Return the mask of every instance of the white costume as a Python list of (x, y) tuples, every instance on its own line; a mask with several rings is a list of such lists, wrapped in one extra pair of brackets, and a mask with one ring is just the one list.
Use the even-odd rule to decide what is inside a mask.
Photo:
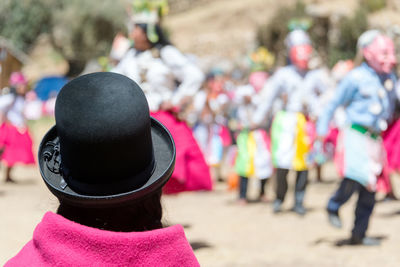
[[(253, 177), (264, 179), (268, 178), (272, 175), (273, 169), (269, 145), (269, 138), (265, 130), (259, 129), (255, 130), (251, 130), (254, 119), (254, 115), (260, 100), (257, 96), (256, 90), (250, 85), (245, 85), (237, 88), (234, 99), (237, 106), (237, 112), (236, 114), (239, 127), (241, 131), (237, 138), (238, 154), (235, 165), (236, 172), (241, 176), (246, 178)], [(250, 96), (250, 101), (248, 102), (244, 99)]]
[(254, 116), (255, 123), (260, 124), (264, 119), (267, 113), (272, 111), (275, 115), (276, 111), (285, 110), (291, 112), (297, 112), (315, 114), (318, 112), (319, 104), (318, 106), (319, 96), (325, 92), (327, 85), (324, 79), (326, 75), (323, 70), (318, 69), (305, 72), (304, 74), (298, 71), (294, 65), (288, 65), (277, 70), (275, 74), (267, 81), (261, 92), (261, 96), (262, 100)]
[(204, 76), (200, 69), (176, 48), (170, 45), (167, 45), (161, 48), (154, 48), (143, 51), (138, 51), (134, 49), (130, 49), (120, 63), (111, 71), (125, 75), (135, 81), (142, 89), (146, 97), (152, 117), (160, 121), (170, 132), (175, 142), (176, 150), (176, 158), (175, 169), (169, 181), (163, 189), (165, 193), (178, 193), (183, 191), (212, 190), (212, 183), (209, 168), (206, 163), (203, 155), (189, 128), (185, 122), (181, 121), (169, 110), (161, 110), (161, 104), (169, 102), (176, 107), (181, 108), (182, 101), (186, 96), (191, 97), (198, 91), (204, 81)]
[(0, 96), (0, 112), (5, 115), (6, 119), (15, 126), (19, 128), (25, 127), (26, 125), (24, 114), (25, 102), (25, 98), (21, 96), (17, 96), (11, 93), (8, 94)]
[(186, 96), (193, 96), (201, 86), (204, 79), (204, 75), (199, 68), (195, 65), (176, 48), (171, 45), (163, 46), (160, 50), (154, 48), (144, 51), (138, 51), (132, 48), (127, 53), (121, 61), (111, 72), (119, 73), (127, 76), (139, 84), (145, 94), (149, 104), (150, 110), (154, 112), (158, 110), (162, 102), (166, 101), (170, 101), (174, 106), (179, 105), (180, 101)]
[(224, 141), (220, 133), (225, 129), (221, 128), (226, 126), (227, 122), (225, 115), (227, 105), (229, 101), (229, 97), (224, 93), (220, 93), (214, 98), (209, 98), (209, 96), (205, 90), (201, 90), (196, 94), (194, 98), (192, 111), (188, 117), (193, 123), (193, 133), (202, 150), (207, 162), (211, 166), (218, 166), (222, 161), (224, 153)]

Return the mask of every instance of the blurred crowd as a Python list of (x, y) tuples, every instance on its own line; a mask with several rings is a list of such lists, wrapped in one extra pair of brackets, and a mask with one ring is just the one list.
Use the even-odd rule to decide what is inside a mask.
[[(331, 70), (315, 55), (312, 42), (304, 26), (291, 21), (291, 30), (284, 41), (288, 65), (274, 68), (274, 55), (264, 47), (260, 47), (248, 55), (246, 67), (221, 68), (218, 63), (206, 71), (201, 70), (197, 63), (200, 59), (185, 55), (170, 42), (163, 31), (160, 19), (164, 11), (163, 7), (133, 6), (132, 18), (129, 24), (129, 36), (118, 35), (114, 40), (111, 53), (102, 63), (102, 70), (114, 72), (127, 76), (139, 84), (145, 95), (152, 115), (166, 126), (174, 138), (177, 150), (175, 171), (164, 189), (165, 193), (177, 193), (185, 191), (211, 190), (215, 182), (226, 182), (230, 190), (238, 190), (238, 203), (244, 205), (248, 202), (247, 191), (249, 179), (258, 179), (260, 184), (258, 200), (266, 202), (274, 196), (265, 196), (265, 186), (272, 176), (276, 181), (275, 196), (272, 204), (274, 213), (280, 213), (288, 188), (287, 174), (291, 171), (296, 171), (294, 212), (304, 216), (307, 210), (304, 203), (310, 169), (316, 168), (318, 182), (323, 180), (321, 168), (328, 160), (334, 160), (339, 174), (343, 179), (327, 205), (328, 220), (334, 227), (342, 227), (338, 209), (357, 191), (359, 195), (355, 211), (356, 219), (349, 243), (353, 244), (376, 245), (377, 241), (366, 238), (369, 219), (375, 203), (375, 191), (383, 192), (388, 199), (396, 199), (390, 180), (391, 174), (400, 169), (400, 149), (397, 141), (400, 137), (400, 122), (398, 118), (398, 106), (400, 85), (393, 71), (396, 63), (393, 41), (381, 31), (369, 30), (361, 35), (356, 48), (358, 52), (357, 58), (338, 61)], [(39, 89), (28, 91), (26, 79), (21, 72), (14, 72), (10, 78), (9, 87), (1, 89), (0, 108), (2, 115), (2, 125), (0, 129), (0, 150), (2, 162), (7, 168), (6, 182), (14, 182), (10, 172), (16, 163), (31, 164), (35, 161), (32, 152), (32, 142), (26, 120), (35, 120), (44, 115), (53, 115), (57, 91), (67, 82), (62, 80), (41, 98)]]

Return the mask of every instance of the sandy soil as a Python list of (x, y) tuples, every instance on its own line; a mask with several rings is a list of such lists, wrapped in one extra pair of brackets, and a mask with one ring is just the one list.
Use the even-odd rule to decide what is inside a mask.
[[(246, 206), (240, 206), (235, 203), (237, 192), (227, 192), (225, 184), (217, 184), (214, 192), (186, 193), (175, 196), (165, 196), (163, 202), (165, 209), (165, 221), (169, 224), (179, 223), (184, 225), (186, 234), (195, 251), (197, 257), (202, 266), (398, 266), (400, 259), (399, 249), (400, 239), (400, 202), (383, 202), (377, 204), (369, 230), (369, 235), (382, 238), (382, 245), (378, 247), (361, 247), (335, 246), (335, 243), (348, 237), (354, 219), (353, 211), (356, 200), (354, 196), (341, 210), (344, 226), (341, 230), (333, 229), (328, 225), (324, 208), (330, 195), (337, 185), (338, 180), (331, 163), (325, 169), (326, 183), (310, 183), (306, 197), (307, 215), (302, 218), (288, 211), (273, 216), (270, 203), (253, 203)], [(3, 214), (0, 224), (0, 264), (4, 264), (6, 260), (15, 255), (31, 237), (35, 226), (47, 210), (56, 210), (57, 202), (42, 182), (37, 167), (20, 167), (15, 170), (15, 178), (19, 184), (3, 184), (4, 174), (2, 168), (0, 179), (0, 209)], [(51, 126), (51, 120), (33, 125), (33, 134), (37, 144), (46, 129)], [(293, 202), (293, 193), (290, 187), (284, 209), (289, 210)], [(250, 196), (254, 197), (257, 190), (257, 182), (252, 180)], [(268, 185), (268, 196), (272, 198), (273, 179)], [(400, 178), (395, 176), (396, 189), (400, 189)], [(313, 172), (310, 179), (314, 181)]]

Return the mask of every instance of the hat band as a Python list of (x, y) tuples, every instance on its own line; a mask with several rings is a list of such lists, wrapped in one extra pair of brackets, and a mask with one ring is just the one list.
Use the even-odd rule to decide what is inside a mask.
[(89, 183), (81, 182), (71, 176), (67, 175), (68, 171), (63, 165), (62, 170), (65, 181), (61, 181), (61, 183), (65, 182), (73, 190), (82, 194), (97, 195), (99, 196), (106, 195), (118, 194), (128, 192), (141, 187), (147, 182), (154, 172), (156, 167), (155, 159), (153, 154), (151, 163), (142, 171), (134, 175), (115, 182), (109, 183)]
[(71, 172), (62, 162), (58, 137), (53, 141), (48, 141), (45, 146), (46, 150), (44, 153), (44, 160), (49, 171), (56, 174), (62, 174), (62, 178), (60, 182), (60, 186), (63, 191), (68, 186), (74, 190), (83, 194), (98, 195), (104, 195), (117, 194), (127, 192), (142, 186), (147, 182), (154, 172), (156, 165), (153, 149), (152, 151), (152, 159), (150, 164), (142, 171), (132, 176), (110, 183), (86, 183), (78, 181), (77, 177), (72, 178)]

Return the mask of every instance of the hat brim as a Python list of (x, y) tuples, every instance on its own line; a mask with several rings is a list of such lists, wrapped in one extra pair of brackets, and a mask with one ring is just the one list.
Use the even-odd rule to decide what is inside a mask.
[(88, 195), (77, 192), (66, 184), (62, 173), (56, 173), (52, 171), (47, 167), (45, 159), (44, 146), (50, 141), (56, 143), (58, 139), (56, 126), (53, 126), (45, 135), (39, 147), (38, 155), (40, 172), (43, 179), (50, 191), (62, 202), (66, 202), (73, 205), (99, 207), (123, 205), (132, 201), (143, 198), (160, 188), (168, 181), (172, 174), (174, 169), (176, 153), (174, 141), (168, 130), (160, 122), (151, 117), (151, 132), (153, 145), (155, 164), (155, 169), (148, 181), (142, 187), (130, 191), (118, 194), (101, 196), (97, 195)]

